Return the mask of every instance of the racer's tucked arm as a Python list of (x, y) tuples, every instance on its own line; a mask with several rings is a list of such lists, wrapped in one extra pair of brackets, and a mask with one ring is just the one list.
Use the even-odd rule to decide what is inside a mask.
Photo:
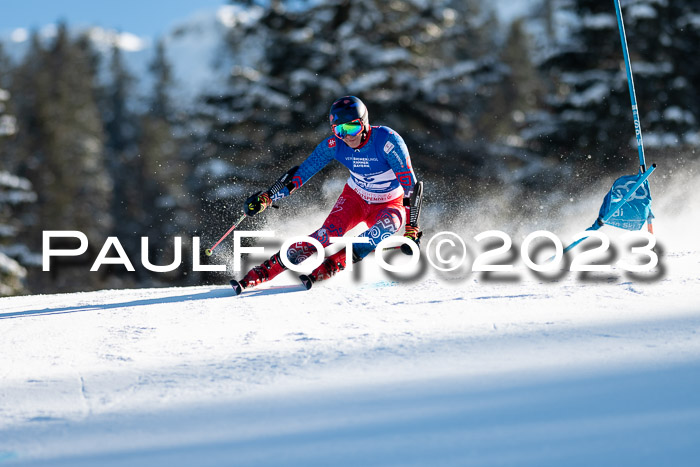
[(276, 201), (286, 197), (298, 189), (323, 168), (331, 161), (335, 158), (336, 148), (337, 141), (333, 135), (320, 143), (314, 150), (302, 163), (292, 178), (293, 187), (290, 189), (286, 187), (273, 196), (271, 200)]

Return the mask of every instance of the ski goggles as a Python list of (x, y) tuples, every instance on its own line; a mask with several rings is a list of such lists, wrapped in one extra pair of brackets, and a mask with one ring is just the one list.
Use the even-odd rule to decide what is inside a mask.
[(356, 136), (363, 130), (364, 126), (360, 118), (344, 123), (336, 125), (332, 125), (332, 128), (335, 135), (340, 138), (344, 138), (348, 136)]

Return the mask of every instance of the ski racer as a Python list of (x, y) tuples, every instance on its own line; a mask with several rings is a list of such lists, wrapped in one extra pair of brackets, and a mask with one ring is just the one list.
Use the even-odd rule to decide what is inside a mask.
[[(363, 221), (369, 228), (359, 236), (369, 238), (369, 243), (353, 243), (353, 262), (359, 261), (372, 252), (382, 240), (395, 233), (405, 224), (405, 237), (418, 243), (420, 235), (416, 215), (414, 222), (407, 222), (410, 217), (410, 199), (417, 182), (406, 145), (399, 134), (386, 126), (370, 126), (367, 107), (358, 97), (346, 96), (335, 101), (331, 106), (329, 117), (333, 134), (321, 142), (301, 165), (290, 170), (283, 178), (285, 182), (284, 187), (255, 193), (246, 200), (244, 208), (247, 215), (253, 216), (263, 211), (274, 202), (289, 195), (303, 185), (330, 162), (335, 159), (348, 168), (350, 176), (340, 196), (322, 226), (310, 235), (326, 248), (330, 243), (330, 237), (340, 237)], [(236, 293), (272, 279), (286, 269), (278, 252), (260, 265), (253, 268), (240, 280), (230, 281)], [(299, 277), (308, 289), (315, 282), (329, 278), (346, 267), (346, 249), (344, 248), (323, 261), (321, 265), (308, 275)], [(291, 263), (297, 265), (312, 255), (316, 250), (309, 242), (299, 242), (291, 245), (287, 253)]]

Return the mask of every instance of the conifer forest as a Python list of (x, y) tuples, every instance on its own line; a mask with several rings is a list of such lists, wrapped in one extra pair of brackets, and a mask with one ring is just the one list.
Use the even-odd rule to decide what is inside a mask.
[[(425, 206), (432, 206), (423, 222), (425, 230), (447, 226), (455, 209), (479, 226), (480, 207), (497, 196), (504, 215), (541, 222), (560, 215), (565, 204), (588, 188), (637, 171), (636, 142), (619, 33), (612, 1), (576, 0), (536, 0), (526, 15), (504, 22), (489, 3), (475, 0), (330, 0), (305, 3), (305, 8), (288, 8), (287, 1), (238, 2), (218, 46), (218, 84), (186, 97), (181, 91), (166, 37), (154, 43), (145, 75), (128, 66), (127, 53), (115, 43), (109, 50), (97, 49), (88, 31), (60, 22), (51, 37), (32, 30), (22, 53), (14, 53), (8, 41), (0, 42), (0, 296), (99, 289), (222, 283), (220, 275), (183, 268), (168, 274), (152, 275), (141, 266), (141, 237), (149, 237), (149, 260), (156, 265), (172, 262), (174, 237), (183, 237), (183, 261), (192, 263), (192, 237), (201, 237), (203, 246), (215, 242), (240, 215), (243, 201), (254, 191), (265, 189), (292, 166), (300, 164), (321, 140), (329, 136), (328, 109), (337, 96), (356, 95), (368, 105), (370, 124), (390, 126), (404, 137), (418, 178), (425, 181)], [(659, 184), (672, 173), (696, 171), (700, 144), (700, 62), (700, 1), (629, 0), (621, 1), (648, 159), (659, 163)], [(303, 216), (307, 206), (328, 210), (348, 172), (332, 163), (268, 218), (251, 219), (248, 229), (286, 217)], [(80, 257), (58, 259), (50, 273), (42, 272), (42, 232), (50, 230), (82, 231), (90, 241), (88, 251)], [(135, 265), (135, 272), (117, 265), (101, 267), (99, 274), (86, 274), (106, 239), (116, 236)]]

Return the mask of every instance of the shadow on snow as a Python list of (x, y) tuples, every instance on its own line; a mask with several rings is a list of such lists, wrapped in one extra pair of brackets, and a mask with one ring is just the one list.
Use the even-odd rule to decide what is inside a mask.
[[(149, 298), (114, 303), (96, 304), (87, 304), (75, 306), (70, 306), (29, 310), (6, 313), (0, 313), (0, 319), (18, 318), (36, 315), (43, 315), (60, 314), (93, 311), (101, 311), (113, 309), (173, 303), (179, 303), (193, 301), (223, 298), (228, 298), (235, 299), (232, 289), (226, 288), (217, 288), (205, 292), (182, 294), (184, 295)], [(247, 297), (279, 294), (306, 290), (303, 285), (286, 285), (253, 290), (243, 293), (239, 299)]]

